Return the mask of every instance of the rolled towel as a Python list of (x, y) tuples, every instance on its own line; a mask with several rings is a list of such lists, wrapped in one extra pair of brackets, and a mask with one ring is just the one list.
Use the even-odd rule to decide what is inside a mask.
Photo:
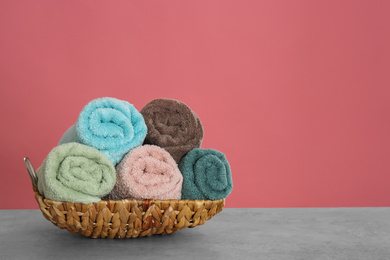
[(188, 153), (179, 163), (179, 168), (183, 175), (182, 199), (188, 199), (192, 200), (201, 199), (214, 200), (226, 198), (231, 192), (233, 187), (232, 183), (231, 170), (228, 162), (224, 154), (218, 151), (211, 149), (203, 149), (195, 148)]
[(142, 145), (147, 132), (147, 128), (141, 114), (135, 109), (133, 105), (128, 102), (109, 97), (105, 97), (93, 100), (84, 107), (78, 117), (76, 124), (71, 126), (63, 135), (59, 143), (60, 144), (71, 142), (78, 142), (95, 148), (104, 153), (112, 162), (115, 166), (120, 161), (127, 152), (136, 147)]
[(115, 167), (105, 155), (96, 149), (88, 146), (73, 142), (57, 146), (51, 151), (37, 170), (38, 182), (38, 189), (43, 196), (49, 199), (58, 201), (79, 202), (87, 204), (100, 201), (100, 199), (111, 191), (116, 182), (116, 176)]
[(148, 132), (144, 143), (160, 146), (169, 152), (176, 162), (179, 162), (184, 155), (192, 149), (195, 148), (200, 147), (203, 137), (203, 128), (199, 118), (187, 105), (179, 101), (170, 99), (155, 99), (146, 105), (141, 111), (148, 129)]
[(115, 200), (122, 199), (157, 199), (161, 200), (176, 199), (180, 199), (181, 195), (181, 190), (183, 178), (176, 163), (167, 151), (159, 147), (151, 145), (144, 145), (131, 150), (116, 167), (117, 173), (117, 181), (115, 186), (108, 198)]

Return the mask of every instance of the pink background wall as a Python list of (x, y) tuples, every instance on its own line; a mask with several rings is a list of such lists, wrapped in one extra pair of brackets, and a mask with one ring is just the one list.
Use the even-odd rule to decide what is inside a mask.
[(0, 150), (1, 179), (0, 184), (0, 208), (37, 208), (22, 158), (28, 155), (37, 168), (68, 126), (74, 123), (82, 107), (89, 101), (97, 97), (110, 96), (130, 101), (139, 109), (152, 99), (160, 97), (174, 98), (186, 102), (200, 116), (205, 128), (204, 147), (218, 149), (226, 154), (231, 164), (235, 189), (227, 200), (227, 207), (327, 207), (350, 206), (390, 206), (390, 49), (390, 1), (256, 1), (104, 1), (10, 1), (0, 1), (0, 109), (1, 113)]

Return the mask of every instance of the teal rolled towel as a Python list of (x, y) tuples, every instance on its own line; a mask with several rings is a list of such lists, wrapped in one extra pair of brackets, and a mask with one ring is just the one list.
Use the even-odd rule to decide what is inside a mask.
[(182, 199), (187, 199), (194, 200), (199, 199), (214, 200), (226, 198), (231, 193), (233, 186), (230, 166), (224, 154), (216, 150), (195, 148), (186, 154), (179, 163), (179, 168), (183, 176)]
[(59, 142), (61, 144), (71, 142), (78, 142), (96, 148), (107, 156), (112, 162), (115, 165), (121, 161), (124, 156), (132, 149), (142, 144), (148, 131), (143, 117), (137, 109), (131, 104), (125, 101), (109, 97), (103, 97), (91, 101), (83, 108), (78, 117), (76, 124), (71, 126), (64, 134)]
[(38, 189), (45, 198), (58, 201), (79, 202), (87, 204), (100, 201), (102, 197), (108, 194), (113, 188), (116, 182), (116, 175), (115, 168), (111, 161), (102, 153), (95, 148), (73, 142), (71, 143), (63, 144), (53, 148), (37, 171), (38, 183)]

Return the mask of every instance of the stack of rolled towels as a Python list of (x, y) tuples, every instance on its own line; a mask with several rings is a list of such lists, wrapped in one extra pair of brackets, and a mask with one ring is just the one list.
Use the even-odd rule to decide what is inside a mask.
[(226, 198), (231, 192), (233, 187), (230, 166), (224, 154), (216, 150), (200, 148), (204, 133), (200, 119), (187, 105), (179, 101), (171, 99), (156, 99), (147, 104), (140, 112), (129, 102), (108, 97), (94, 99), (86, 105), (80, 113), (75, 124), (69, 127), (60, 140), (58, 146), (51, 150), (37, 171), (38, 181), (38, 189), (44, 197), (57, 201), (80, 202), (85, 204), (98, 202), (103, 199), (119, 200), (124, 199), (142, 199), (175, 200), (185, 199), (196, 200), (214, 200)]

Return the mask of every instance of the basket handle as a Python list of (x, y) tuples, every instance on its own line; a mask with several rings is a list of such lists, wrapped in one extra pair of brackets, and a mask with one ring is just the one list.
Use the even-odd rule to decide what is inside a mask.
[(25, 156), (24, 160), (26, 167), (32, 183), (36, 188), (37, 186), (38, 178), (34, 168), (32, 164), (28, 158), (26, 157)]

